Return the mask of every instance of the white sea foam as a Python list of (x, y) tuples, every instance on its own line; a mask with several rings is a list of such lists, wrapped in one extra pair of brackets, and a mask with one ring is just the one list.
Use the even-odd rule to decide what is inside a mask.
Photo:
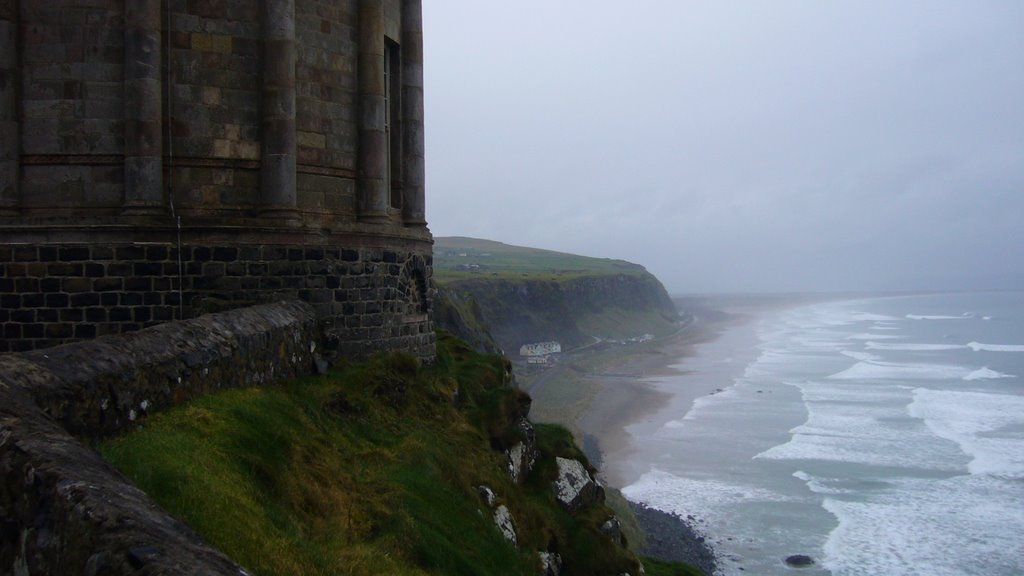
[(980, 351), (1001, 352), (1024, 352), (1024, 345), (1012, 344), (986, 344), (972, 341), (966, 345), (976, 352)]
[(821, 335), (789, 339), (789, 350), (796, 352), (832, 351), (838, 348), (848, 345), (841, 336), (826, 334)]
[[(698, 400), (688, 414), (660, 431), (669, 439), (686, 438), (701, 448), (675, 455), (666, 441), (660, 470), (654, 469), (625, 491), (627, 496), (673, 512), (701, 515), (720, 533), (735, 536), (736, 542), (721, 543), (726, 555), (752, 556), (755, 549), (781, 559), (778, 551), (809, 553), (835, 576), (877, 574), (1006, 576), (1024, 574), (1024, 552), (1019, 535), (1024, 533), (1024, 461), (1024, 397), (991, 393), (1019, 390), (1019, 381), (1005, 373), (1024, 375), (1024, 367), (1011, 352), (1024, 352), (1024, 339), (1014, 339), (1009, 315), (1001, 323), (981, 322), (981, 311), (995, 307), (958, 297), (946, 308), (930, 300), (908, 306), (897, 302), (828, 304), (801, 309), (758, 328), (762, 353), (733, 387)], [(780, 413), (783, 399), (789, 414), (759, 443), (745, 442), (738, 435), (745, 425)], [(754, 567), (744, 558), (748, 573), (782, 576), (791, 571), (783, 565)], [(806, 507), (819, 503), (838, 520), (838, 527), (825, 515), (812, 523)], [(807, 518), (769, 535), (776, 510), (783, 518)], [(899, 315), (882, 319), (858, 315), (874, 306), (881, 311), (903, 308)], [(823, 549), (821, 539), (804, 540), (811, 545), (794, 545), (808, 529), (829, 537)], [(758, 526), (757, 545), (747, 543), (744, 527)], [(752, 391), (774, 387), (776, 395), (756, 397)], [(794, 385), (803, 395), (802, 406), (791, 399)], [(936, 315), (902, 315), (913, 308)], [(682, 479), (662, 471), (678, 469)], [(955, 315), (974, 308), (979, 314)]]
[(903, 351), (944, 351), (962, 349), (966, 349), (967, 346), (951, 344), (910, 343), (882, 343), (869, 341), (864, 344), (867, 349), (876, 350)]
[(652, 468), (635, 482), (623, 488), (622, 493), (631, 501), (643, 503), (660, 510), (681, 515), (689, 514), (697, 510), (709, 510), (724, 505), (754, 501), (769, 502), (781, 502), (790, 501), (789, 497), (768, 489), (711, 479), (699, 479), (680, 477), (656, 468)]
[(748, 365), (744, 370), (743, 379), (750, 380), (777, 379), (777, 375), (781, 373), (787, 374), (798, 373), (816, 368), (821, 362), (823, 358), (828, 358), (836, 351), (838, 347), (829, 347), (819, 351), (812, 350), (805, 347), (794, 346), (783, 349), (765, 349), (756, 361)]
[(858, 363), (840, 372), (828, 376), (829, 379), (840, 380), (958, 380), (972, 372), (968, 368), (952, 365), (904, 363), (872, 362), (858, 362)]
[(1016, 377), (1016, 376), (999, 372), (988, 368), (987, 366), (974, 371), (963, 377), (963, 380), (968, 381), (993, 379), (1010, 378)]
[(691, 420), (695, 420), (701, 417), (710, 409), (723, 403), (729, 403), (739, 396), (738, 392), (735, 385), (734, 385), (695, 399), (689, 411), (680, 419), (673, 420), (665, 424), (664, 428), (669, 430), (682, 428), (686, 426), (684, 421)]
[(878, 384), (870, 382), (850, 382), (838, 383), (825, 380), (821, 381), (785, 382), (799, 388), (805, 404), (812, 404), (809, 408), (831, 407), (830, 404), (847, 403), (855, 403), (870, 406), (872, 410), (879, 410), (881, 405), (895, 404), (901, 406), (909, 402), (912, 388), (904, 388)]
[(846, 356), (854, 359), (860, 361), (867, 362), (880, 361), (881, 357), (877, 356), (877, 355), (866, 352), (846, 351), (842, 351), (842, 354)]
[(853, 383), (826, 382), (802, 382), (800, 386), (808, 413), (805, 423), (790, 430), (792, 436), (788, 442), (775, 446), (756, 455), (756, 459), (785, 460), (818, 460), (879, 466), (904, 467), (953, 472), (962, 471), (966, 461), (961, 451), (949, 443), (937, 442), (929, 429), (918, 421), (907, 417), (905, 406), (912, 400), (913, 389), (900, 387)]
[(784, 365), (798, 364), (812, 357), (812, 356), (793, 352), (774, 349), (767, 349), (762, 352), (757, 359), (750, 365), (757, 367), (779, 366)]
[(957, 446), (946, 442), (936, 442), (933, 432), (915, 418), (909, 418), (905, 407), (912, 401), (915, 388), (867, 381), (835, 381), (826, 379), (820, 381), (786, 382), (800, 388), (808, 415), (804, 423), (790, 430), (791, 440), (757, 454), (754, 458), (777, 460), (814, 460), (954, 472), (963, 471), (968, 460)]
[(1024, 427), (1024, 397), (1014, 395), (965, 391), (935, 390), (924, 388), (918, 388), (913, 391), (914, 401), (906, 408), (910, 416), (922, 419), (935, 435), (955, 442), (963, 452), (972, 458), (967, 469), (973, 474), (988, 474), (1014, 478), (1018, 480), (1024, 479), (1024, 454), (1020, 438), (1002, 431)]
[(808, 461), (812, 460), (900, 468), (912, 468), (953, 473), (963, 469), (963, 455), (952, 445), (935, 443), (933, 436), (923, 429), (913, 429), (899, 430), (873, 418), (864, 416), (838, 417), (834, 411), (831, 415), (818, 417), (816, 422), (794, 429), (794, 434), (789, 442), (771, 448), (756, 455), (754, 459)]
[(880, 314), (860, 312), (848, 312), (848, 318), (854, 322), (878, 322), (882, 323), (889, 322), (893, 322), (898, 320), (898, 318), (893, 316)]
[(837, 327), (844, 326), (865, 321), (863, 318), (859, 318), (857, 313), (852, 312), (838, 308), (820, 308), (814, 310), (811, 314), (793, 319), (793, 324), (800, 328), (827, 327)]
[(755, 455), (755, 459), (775, 460), (808, 461), (812, 460), (900, 468), (910, 468), (932, 470), (951, 473), (956, 471), (958, 466), (953, 459), (956, 455), (950, 455), (941, 450), (933, 450), (938, 458), (929, 460), (925, 457), (932, 455), (925, 437), (913, 444), (926, 450), (912, 448), (910, 443), (893, 438), (878, 437), (872, 438), (852, 434), (845, 436), (814, 434), (797, 434), (788, 442)]
[(848, 489), (834, 487), (829, 485), (830, 482), (835, 483), (839, 481), (836, 479), (825, 479), (816, 477), (803, 471), (796, 471), (793, 476), (805, 482), (809, 489), (816, 494), (838, 495), (845, 494), (850, 494), (852, 491)]
[(895, 335), (884, 334), (862, 333), (858, 334), (853, 334), (846, 337), (847, 340), (866, 340), (868, 341), (882, 339), (899, 339), (903, 336)]
[(1024, 533), (1024, 516), (1019, 511), (1020, 502), (1024, 500), (1024, 485), (991, 477), (957, 476), (945, 480), (899, 479), (884, 489), (870, 492), (859, 498), (826, 496), (823, 507), (837, 518), (838, 526), (830, 533), (824, 548), (824, 565), (835, 576), (890, 574), (930, 576), (982, 576), (1024, 574), (1024, 556), (1021, 552), (1020, 534)]

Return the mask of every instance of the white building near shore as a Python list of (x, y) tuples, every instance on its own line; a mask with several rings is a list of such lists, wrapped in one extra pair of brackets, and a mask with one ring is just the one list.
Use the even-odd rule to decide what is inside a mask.
[(561, 353), (561, 346), (559, 342), (555, 341), (547, 341), (549, 342), (544, 342), (525, 344), (520, 348), (520, 356), (529, 357), (541, 357), (553, 354)]

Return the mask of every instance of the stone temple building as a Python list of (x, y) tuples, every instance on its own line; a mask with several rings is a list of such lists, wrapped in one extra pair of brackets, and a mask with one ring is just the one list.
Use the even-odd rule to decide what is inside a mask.
[(421, 0), (0, 0), (0, 351), (30, 350), (107, 334), (121, 333), (206, 312), (295, 297), (314, 305), (323, 324), (327, 351), (357, 357), (376, 350), (402, 349), (428, 359), (435, 351), (431, 312), (432, 237), (425, 223)]

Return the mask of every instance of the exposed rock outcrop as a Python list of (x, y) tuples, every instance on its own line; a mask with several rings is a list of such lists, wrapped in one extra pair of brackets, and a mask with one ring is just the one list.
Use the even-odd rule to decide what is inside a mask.
[(619, 546), (624, 546), (625, 544), (619, 520), (614, 517), (612, 517), (601, 525), (600, 531), (614, 543)]
[(810, 567), (815, 564), (814, 560), (810, 556), (798, 554), (796, 555), (791, 555), (785, 558), (785, 563), (790, 566), (798, 568)]
[(497, 497), (495, 493), (489, 487), (485, 486), (480, 486), (476, 489), (482, 500), (486, 503), (489, 508), (494, 508), (497, 502)]
[(499, 505), (494, 512), (494, 520), (495, 524), (506, 540), (514, 546), (517, 544), (517, 535), (510, 511), (505, 505)]
[(594, 479), (580, 461), (557, 457), (558, 475), (552, 486), (559, 504), (570, 513), (575, 513), (591, 504), (603, 502), (604, 498), (604, 491), (598, 482)]
[(535, 464), (538, 454), (536, 443), (536, 434), (531, 423), (524, 417), (519, 422), (517, 426), (523, 440), (510, 448), (506, 453), (508, 460), (509, 473), (513, 480), (519, 484), (523, 483)]
[(560, 576), (562, 569), (562, 559), (559, 554), (550, 552), (538, 552), (542, 569), (541, 576)]

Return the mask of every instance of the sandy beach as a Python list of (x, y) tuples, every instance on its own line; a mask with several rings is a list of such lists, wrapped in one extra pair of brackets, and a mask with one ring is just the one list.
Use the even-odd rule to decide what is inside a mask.
[(712, 321), (702, 317), (698, 317), (679, 333), (657, 342), (649, 350), (625, 356), (620, 363), (606, 367), (590, 376), (598, 389), (588, 409), (578, 423), (579, 431), (596, 446), (604, 481), (615, 487), (622, 487), (632, 480), (630, 456), (634, 451), (633, 436), (626, 429), (653, 423), (659, 413), (669, 404), (691, 404), (697, 397), (713, 392), (715, 388), (709, 380), (702, 380), (685, 389), (668, 391), (656, 384), (663, 377), (689, 372), (699, 346), (714, 341), (730, 326), (741, 325), (743, 320), (739, 318), (721, 318)]
[(759, 353), (757, 330), (758, 322), (767, 315), (798, 305), (824, 299), (797, 295), (775, 296), (696, 296), (676, 299), (679, 309), (691, 319), (679, 333), (652, 342), (623, 349), (594, 361), (578, 360), (588, 371), (580, 377), (592, 392), (586, 407), (575, 422), (563, 422), (582, 435), (590, 456), (599, 458), (604, 481), (615, 487), (626, 486), (647, 470), (646, 463), (636, 458), (644, 438), (667, 422), (686, 413), (697, 398), (718, 392), (730, 385)]
[[(682, 298), (675, 301), (688, 320), (678, 333), (650, 342), (567, 355), (559, 366), (531, 374), (524, 380), (534, 400), (534, 418), (543, 421), (555, 421), (572, 429), (579, 437), (589, 458), (599, 466), (602, 482), (619, 489), (634, 482), (647, 472), (662, 448), (650, 436), (668, 422), (687, 413), (697, 399), (726, 389), (759, 354), (758, 321), (771, 313), (819, 299), (803, 297), (709, 296)], [(649, 536), (648, 542), (662, 544), (643, 551), (656, 557), (686, 560), (710, 572), (715, 562), (700, 533), (700, 519), (687, 519), (644, 513), (634, 508), (638, 521)]]

